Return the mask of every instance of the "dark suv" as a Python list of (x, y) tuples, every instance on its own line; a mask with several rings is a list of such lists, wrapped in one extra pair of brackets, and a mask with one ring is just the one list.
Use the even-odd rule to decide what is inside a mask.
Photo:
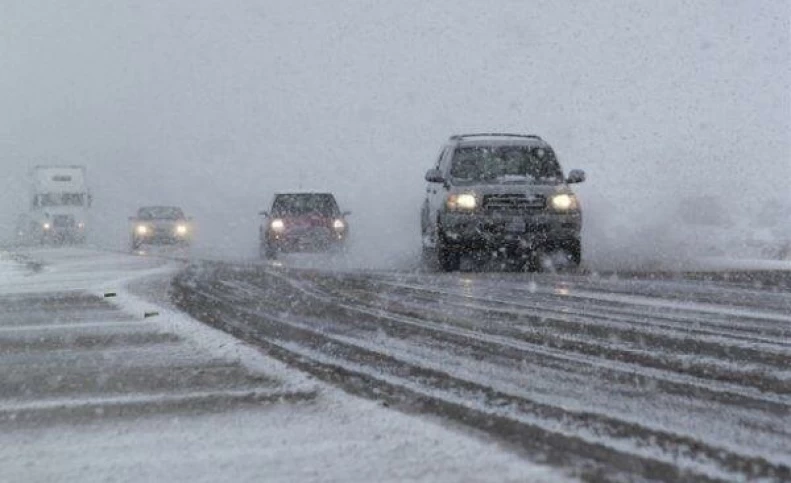
[(562, 254), (570, 264), (578, 265), (581, 260), (580, 236), (582, 217), (578, 200), (568, 185), (585, 181), (585, 172), (573, 169), (566, 178), (551, 147), (538, 136), (514, 134), (469, 134), (451, 136), (443, 148), (434, 168), (426, 172), (427, 194), (421, 216), (424, 256), (435, 260), (443, 271), (459, 270), (462, 255), (468, 253), (527, 263), (529, 269), (537, 269), (540, 253)]
[(262, 257), (271, 259), (276, 258), (278, 252), (327, 251), (343, 248), (349, 234), (349, 228), (346, 219), (350, 212), (341, 212), (333, 194), (324, 192), (295, 192), (293, 193), (280, 193), (275, 195), (269, 212), (261, 212), (265, 219), (260, 228), (260, 252)]

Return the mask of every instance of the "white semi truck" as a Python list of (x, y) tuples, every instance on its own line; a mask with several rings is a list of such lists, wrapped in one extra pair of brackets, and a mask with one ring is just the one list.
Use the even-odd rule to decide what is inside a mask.
[(31, 170), (31, 178), (30, 207), (28, 212), (20, 216), (17, 232), (21, 243), (81, 243), (85, 241), (89, 222), (88, 217), (92, 199), (88, 186), (85, 166), (48, 166), (38, 165)]

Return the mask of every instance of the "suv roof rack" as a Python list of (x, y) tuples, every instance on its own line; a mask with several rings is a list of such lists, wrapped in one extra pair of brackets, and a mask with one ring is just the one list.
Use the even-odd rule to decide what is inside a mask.
[(513, 137), (534, 139), (541, 140), (542, 138), (536, 135), (523, 134), (507, 133), (473, 133), (469, 134), (458, 134), (450, 136), (449, 140), (453, 141), (460, 140), (470, 137)]

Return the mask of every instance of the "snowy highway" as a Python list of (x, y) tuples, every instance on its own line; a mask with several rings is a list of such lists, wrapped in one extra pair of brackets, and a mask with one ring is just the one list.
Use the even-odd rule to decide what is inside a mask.
[(0, 253), (0, 480), (5, 482), (58, 481), (207, 481), (457, 481), (470, 478), (475, 481), (571, 481), (574, 475), (523, 459), (502, 445), (433, 419), (394, 412), (375, 403), (351, 397), (262, 354), (259, 350), (187, 317), (170, 305), (167, 294), (172, 276), (185, 265), (179, 261), (76, 248), (52, 248)]
[(279, 359), (354, 393), (412, 412), (442, 417), (483, 431), (532, 458), (575, 470), (582, 478), (685, 480), (787, 480), (791, 478), (791, 301), (788, 272), (701, 274), (677, 277), (644, 274), (631, 277), (500, 273), (435, 274), (414, 272), (334, 271), (289, 267), (289, 263), (262, 264), (196, 263), (175, 279), (174, 302), (195, 317), (261, 347)]
[(682, 481), (791, 482), (791, 50), (791, 0), (424, 1), (211, 0), (42, 2), (0, 1), (0, 317), (0, 483), (68, 481), (241, 482), (603, 482)]

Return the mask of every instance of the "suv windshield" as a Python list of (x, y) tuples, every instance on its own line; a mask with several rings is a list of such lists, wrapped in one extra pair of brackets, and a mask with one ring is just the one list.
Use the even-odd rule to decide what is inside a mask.
[(456, 149), (454, 155), (450, 174), (454, 182), (461, 183), (490, 183), (494, 184), (540, 182), (560, 182), (563, 178), (561, 169), (551, 149), (541, 146), (509, 145), (481, 145), (477, 146), (463, 146)]
[(184, 215), (181, 209), (176, 207), (147, 207), (139, 209), (137, 218), (147, 220), (157, 219), (178, 220), (184, 219)]
[(272, 215), (278, 217), (299, 216), (316, 214), (328, 217), (336, 216), (339, 211), (335, 200), (332, 194), (287, 194), (277, 196), (272, 207)]

